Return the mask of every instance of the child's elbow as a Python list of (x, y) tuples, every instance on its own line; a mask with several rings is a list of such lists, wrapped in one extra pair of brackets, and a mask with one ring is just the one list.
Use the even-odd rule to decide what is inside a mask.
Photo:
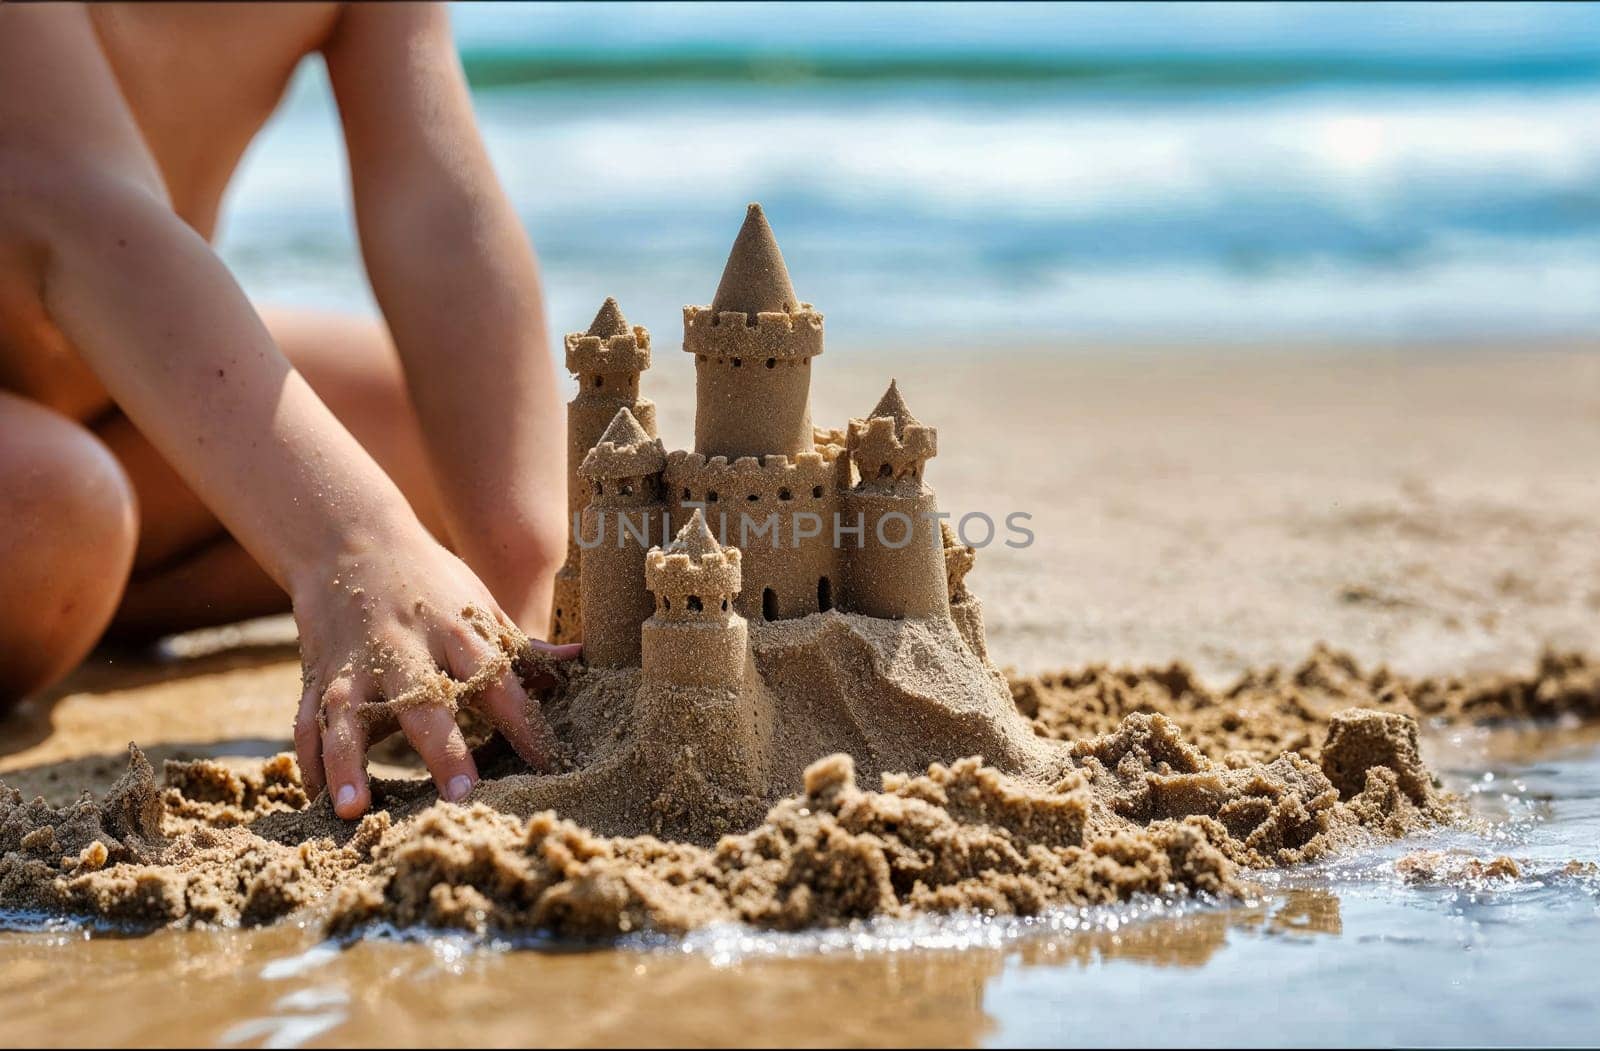
[(95, 165), (90, 159), (23, 147), (0, 152), (0, 238), (9, 246), (33, 249), (29, 257), (46, 258), (52, 249), (103, 241), (110, 244), (151, 222), (179, 222), (161, 185), (125, 173)]

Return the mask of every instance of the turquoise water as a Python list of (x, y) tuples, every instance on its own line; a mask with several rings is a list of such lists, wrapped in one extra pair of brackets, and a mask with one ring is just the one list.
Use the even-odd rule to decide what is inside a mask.
[[(745, 201), (764, 201), (802, 294), (827, 312), (834, 340), (1029, 343), (1531, 339), (1600, 333), (1600, 8), (1582, 5), (1420, 7), (1412, 5), (642, 6), (460, 5), (456, 28), (486, 136), (507, 186), (545, 261), (555, 330), (577, 327), (606, 293), (670, 340), (681, 304), (708, 300)], [(282, 115), (247, 161), (222, 244), (256, 294), (334, 306), (368, 302), (350, 230), (336, 117), (319, 70), (309, 67)]]

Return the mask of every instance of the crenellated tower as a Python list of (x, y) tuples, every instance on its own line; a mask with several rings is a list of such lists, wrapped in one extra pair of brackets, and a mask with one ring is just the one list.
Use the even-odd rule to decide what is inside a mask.
[(735, 547), (723, 547), (711, 532), (703, 514), (697, 509), (670, 545), (650, 551), (644, 565), (644, 584), (655, 596), (653, 613), (644, 624), (642, 661), (644, 684), (656, 686), (738, 688), (743, 684), (748, 640), (746, 622), (733, 607), (733, 600), (741, 589), (741, 552)]
[(614, 298), (607, 298), (586, 331), (565, 336), (565, 365), (578, 381), (578, 393), (568, 405), (567, 437), (569, 541), (566, 562), (556, 578), (551, 624), (551, 642), (572, 642), (583, 637), (580, 578), (583, 552), (576, 543), (576, 530), (581, 513), (588, 502), (590, 487), (579, 473), (579, 466), (621, 409), (627, 409), (649, 437), (657, 435), (655, 404), (640, 395), (640, 375), (651, 366), (650, 336), (646, 328), (629, 325)]
[(694, 451), (706, 457), (796, 456), (813, 451), (813, 432), (809, 411), (810, 363), (823, 349), (823, 316), (797, 298), (781, 254), (760, 205), (751, 204), (731, 251), (712, 304), (684, 307), (684, 351), (695, 355), (697, 396)]
[(581, 515), (581, 601), (584, 611), (584, 654), (590, 666), (617, 667), (637, 665), (640, 659), (640, 628), (655, 607), (643, 579), (647, 552), (668, 530), (668, 511), (663, 497), (661, 473), (667, 461), (661, 441), (647, 433), (628, 408), (621, 408), (582, 462), (579, 472), (589, 485), (589, 500)]
[(866, 419), (851, 419), (847, 432), (847, 450), (859, 481), (840, 498), (844, 522), (860, 526), (860, 542), (848, 544), (842, 552), (851, 610), (870, 616), (899, 619), (950, 615), (945, 547), (936, 516), (936, 495), (924, 482), (925, 463), (937, 453), (937, 430), (918, 421), (908, 409), (894, 381)]

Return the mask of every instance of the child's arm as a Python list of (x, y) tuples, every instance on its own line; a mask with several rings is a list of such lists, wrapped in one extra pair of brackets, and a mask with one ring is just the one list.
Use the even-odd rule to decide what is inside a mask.
[[(461, 680), (500, 656), (462, 613), (472, 607), (503, 618), (490, 593), (463, 564), (427, 534), (396, 487), (327, 409), (278, 350), (226, 268), (198, 235), (177, 218), (80, 8), (0, 7), (0, 307), (30, 321), (40, 343), (65, 339), (90, 364), (119, 405), (292, 598), (300, 632), (306, 684), (295, 735), (303, 774), (313, 792), (327, 782), (340, 815), (353, 818), (369, 806), (362, 702), (438, 686), (441, 666)], [(456, 798), (478, 775), (445, 705), (425, 702), (407, 710), (401, 723), (447, 798)], [(534, 763), (543, 761), (544, 727), (513, 672), (487, 690), (481, 706), (517, 749)]]
[(566, 551), (564, 422), (549, 352), (534, 255), (516, 215), (501, 189), (479, 136), (443, 5), (348, 5), (324, 52), (345, 130), (357, 220), (367, 271), (403, 362), (455, 546), (510, 614), (532, 633), (542, 636), (550, 610), (551, 580)]

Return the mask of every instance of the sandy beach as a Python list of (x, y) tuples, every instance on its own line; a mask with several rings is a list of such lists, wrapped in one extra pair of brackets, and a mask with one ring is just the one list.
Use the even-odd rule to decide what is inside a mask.
[[(1037, 542), (1024, 549), (984, 548), (968, 583), (984, 602), (992, 658), (1017, 674), (1186, 661), (1215, 686), (1254, 666), (1298, 663), (1319, 642), (1412, 676), (1526, 671), (1546, 646), (1589, 653), (1600, 602), (1590, 516), (1600, 509), (1600, 483), (1586, 466), (1600, 461), (1600, 361), (1587, 346), (1511, 350), (1414, 347), (1358, 354), (1303, 348), (1168, 352), (1151, 348), (1047, 353), (862, 351), (832, 346), (815, 371), (814, 400), (820, 418), (852, 416), (888, 372), (943, 439), (929, 476), (952, 515), (1028, 513)], [(298, 677), (290, 626), (284, 618), (175, 641), (162, 662), (140, 654), (101, 654), (52, 696), (30, 703), (0, 726), (0, 780), (62, 804), (86, 788), (101, 793), (126, 769), (126, 743), (136, 740), (159, 770), (163, 759), (219, 758), (243, 768), (286, 748)], [(969, 952), (898, 964), (753, 962), (732, 972), (698, 962), (639, 963), (716, 1004), (756, 986), (781, 999), (799, 989), (833, 997), (852, 984), (941, 1004), (930, 1032), (957, 1042), (982, 1039), (992, 1029), (975, 999), (1016, 950)], [(104, 969), (181, 951), (270, 969), (310, 952), (323, 984), (366, 984), (368, 967), (427, 974), (452, 949), (367, 945), (325, 959), (305, 929), (162, 935), (121, 943), (69, 941)], [(1338, 926), (1338, 898), (1312, 885), (1291, 898), (1205, 916), (1153, 920), (1147, 935), (1109, 940), (1092, 930), (1051, 940), (1045, 966), (1120, 956), (1199, 966), (1237, 930), (1270, 930), (1310, 909), (1312, 931)], [(540, 1041), (643, 1039), (648, 998), (613, 1020), (582, 1009), (596, 969), (633, 966), (614, 954), (587, 956), (579, 969), (557, 957), (467, 954), (454, 968), (487, 968), (484, 991), (511, 981), (566, 982), (580, 1006), (542, 1022)], [(772, 1040), (887, 1040), (906, 1004), (892, 1012), (844, 1011), (846, 1030), (791, 1012)], [(692, 427), (689, 371), (668, 362), (648, 377), (669, 443)], [(256, 986), (206, 978), (218, 1006), (188, 1017), (214, 1039), (262, 1006)], [(428, 1038), (444, 1030), (417, 1016), (399, 1038), (386, 1012), (342, 1012), (330, 1039)], [(16, 934), (10, 987), (25, 998), (38, 934)], [(47, 1039), (46, 1016), (22, 1015), (20, 1035)], [(379, 772), (418, 778), (422, 772), (394, 755)], [(404, 982), (373, 985), (380, 1000), (404, 996)], [(1423, 740), (1430, 763), (1449, 753), (1436, 735)], [(523, 1031), (509, 1024), (488, 1040), (514, 1042)], [(677, 1021), (705, 1039), (693, 1013)]]
[[(1600, 513), (1600, 360), (1586, 347), (1517, 350), (1414, 348), (1359, 354), (1302, 349), (1167, 353), (1149, 348), (1045, 355), (976, 350), (929, 359), (902, 351), (855, 351), (843, 345), (820, 360), (813, 390), (820, 418), (864, 412), (888, 372), (946, 438), (929, 475), (952, 514), (1029, 512), (1037, 542), (1019, 551), (997, 542), (981, 551), (969, 583), (984, 603), (992, 657), (1000, 666), (1028, 673), (1089, 665), (1190, 663), (1213, 681), (1257, 665), (1299, 661), (1317, 641), (1416, 675), (1523, 669), (1547, 646), (1590, 652), (1600, 619), (1600, 561), (1591, 524)], [(249, 645), (199, 660), (154, 665), (132, 654), (101, 655), (64, 686), (7, 718), (0, 772), (13, 786), (60, 800), (122, 772), (125, 743), (135, 739), (155, 757), (192, 753), (262, 755), (286, 748), (299, 675), (287, 619), (186, 641), (178, 651), (208, 650), (237, 637)], [(648, 376), (665, 436), (682, 438), (693, 426), (690, 372), (669, 363)]]

